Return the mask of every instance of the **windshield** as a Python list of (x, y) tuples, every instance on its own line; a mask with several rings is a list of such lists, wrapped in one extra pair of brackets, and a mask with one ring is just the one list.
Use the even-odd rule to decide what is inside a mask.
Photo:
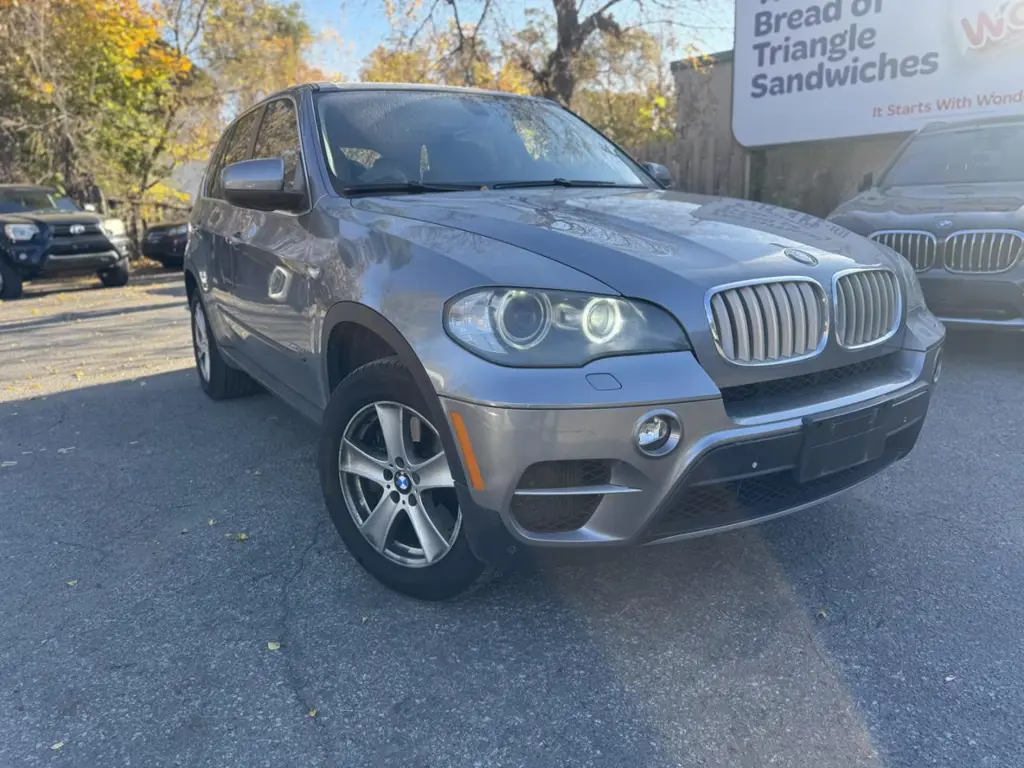
[(337, 189), (342, 193), (385, 184), (422, 184), (487, 186), (557, 180), (590, 182), (616, 186), (646, 186), (649, 182), (631, 159), (574, 115), (553, 104), (537, 100), (470, 93), (435, 91), (372, 90), (325, 93), (317, 98), (321, 137), (326, 161)]
[(77, 207), (67, 198), (43, 189), (6, 189), (0, 191), (0, 213), (15, 213), (40, 210), (58, 210), (76, 211)]
[(920, 135), (912, 140), (882, 180), (882, 186), (899, 186), (1024, 181), (1024, 125), (1008, 125)]

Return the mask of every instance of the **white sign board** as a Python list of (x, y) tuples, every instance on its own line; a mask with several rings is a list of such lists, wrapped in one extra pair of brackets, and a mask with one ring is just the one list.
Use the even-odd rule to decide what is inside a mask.
[(935, 121), (954, 121), (989, 115), (1024, 114), (1024, 0), (737, 0), (734, 72), (733, 129), (738, 143), (750, 147), (907, 131)]

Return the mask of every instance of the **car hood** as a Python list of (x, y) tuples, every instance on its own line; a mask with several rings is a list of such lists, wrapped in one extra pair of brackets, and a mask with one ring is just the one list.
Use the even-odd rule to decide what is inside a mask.
[(101, 222), (101, 218), (96, 214), (81, 212), (55, 210), (51, 211), (35, 211), (0, 214), (0, 222), (5, 224), (16, 223), (31, 223), (44, 226), (67, 225), (79, 223), (84, 224), (97, 224)]
[[(842, 227), (808, 215), (755, 202), (699, 196), (661, 190), (545, 189), (541, 190), (489, 191), (358, 199), (354, 204), (361, 209), (419, 220), (478, 234), (538, 253), (594, 277), (618, 292), (670, 306), (700, 298), (712, 286), (756, 278), (806, 275), (818, 278), (825, 286), (836, 271), (858, 265), (877, 265), (889, 259), (876, 246)], [(806, 265), (785, 255), (785, 249), (795, 249), (810, 255), (816, 264)]]
[[(933, 231), (988, 227), (1019, 228), (1024, 227), (1024, 182), (1018, 183), (994, 183), (895, 187), (873, 189), (863, 193), (838, 207), (828, 218), (864, 234), (882, 229), (912, 228)], [(940, 221), (945, 222), (942, 226), (937, 226)]]

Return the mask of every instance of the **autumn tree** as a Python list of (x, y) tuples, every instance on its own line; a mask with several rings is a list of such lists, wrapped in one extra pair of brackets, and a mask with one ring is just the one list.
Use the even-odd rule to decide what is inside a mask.
[[(585, 62), (595, 42), (623, 38), (634, 30), (668, 27), (696, 38), (705, 27), (722, 25), (709, 15), (709, 5), (721, 0), (536, 0), (518, 5), (516, 19), (526, 16), (526, 26), (510, 19), (510, 4), (484, 0), (435, 0), (428, 4), (419, 0), (384, 0), (393, 22), (403, 27), (451, 29), (451, 50), (464, 57), (479, 58), (482, 41), (492, 40), (500, 43), (505, 61), (514, 65), (530, 91), (572, 106), (579, 83), (585, 78)], [(416, 39), (413, 34), (406, 37), (411, 43)]]
[(615, 141), (628, 147), (644, 143), (668, 140), (675, 136), (675, 106), (674, 85), (666, 52), (674, 48), (670, 34), (656, 36), (643, 29), (634, 28), (617, 35), (602, 33), (591, 41), (577, 62), (578, 82), (572, 107), (582, 116)]
[(0, 0), (0, 137), (0, 179), (54, 183), (68, 189), (94, 180), (111, 193), (132, 203), (178, 197), (166, 182), (179, 165), (206, 159), (227, 118), (272, 91), (300, 81), (326, 77), (308, 65), (307, 56), (315, 36), (302, 17), (300, 5), (261, 0)]
[(483, 40), (477, 39), (474, 31), (463, 29), (461, 39), (453, 21), (440, 31), (425, 24), (405, 38), (399, 30), (388, 42), (377, 47), (367, 56), (360, 71), (360, 79), (367, 82), (430, 83), (494, 89), (517, 93), (528, 93), (528, 84), (517, 66), (495, 54)]
[(158, 23), (136, 0), (35, 0), (26, 4), (7, 0), (0, 5), (0, 92), (0, 170), (5, 178), (58, 182), (70, 187), (92, 177), (112, 186), (121, 186), (137, 158), (140, 138), (156, 130), (167, 97), (193, 79), (192, 63), (169, 47), (161, 37)]

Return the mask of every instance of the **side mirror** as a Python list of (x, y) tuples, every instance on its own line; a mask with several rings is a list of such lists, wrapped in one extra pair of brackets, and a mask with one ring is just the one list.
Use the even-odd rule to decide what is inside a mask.
[(304, 194), (300, 191), (286, 189), (284, 161), (280, 158), (272, 158), (243, 161), (226, 166), (221, 173), (221, 181), (225, 199), (233, 205), (259, 210), (295, 210), (303, 204)]
[(874, 185), (874, 180), (873, 173), (870, 172), (864, 175), (858, 188), (858, 192), (864, 192), (871, 189)]
[(671, 174), (667, 168), (662, 164), (646, 162), (641, 164), (647, 172), (655, 179), (660, 186), (667, 189), (671, 189), (673, 185)]

